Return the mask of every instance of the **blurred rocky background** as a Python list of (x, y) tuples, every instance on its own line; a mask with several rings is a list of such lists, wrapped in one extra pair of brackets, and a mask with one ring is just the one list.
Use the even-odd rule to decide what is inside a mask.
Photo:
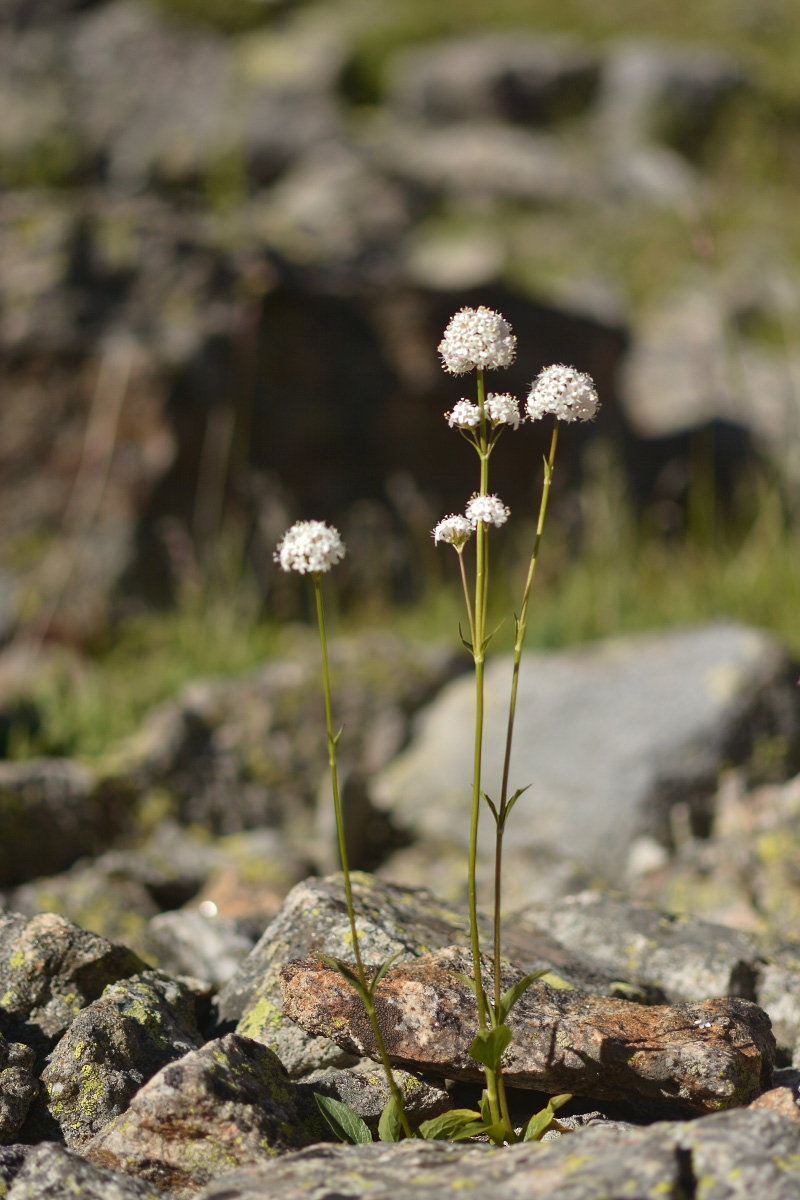
[[(594, 375), (603, 405), (596, 423), (563, 436), (529, 636), (537, 664), (520, 741), (520, 784), (539, 778), (511, 855), (509, 904), (620, 882), (639, 896), (760, 930), (800, 909), (796, 862), (800, 756), (795, 659), (800, 653), (800, 286), (797, 187), (800, 177), (800, 17), (790, 0), (656, 0), (646, 14), (629, 0), (481, 4), (387, 0), (0, 0), (0, 757), (0, 887), (5, 905), (27, 914), (56, 910), (172, 968), (221, 982), (299, 878), (334, 868), (315, 648), (303, 581), (279, 576), (271, 552), (291, 520), (314, 516), (337, 523), (350, 550), (331, 593), (346, 805), (355, 865), (461, 898), (464, 848), (448, 804), (461, 788), (462, 684), (454, 564), (429, 539), (434, 522), (463, 505), (476, 483), (473, 458), (441, 416), (470, 386), (442, 373), (435, 350), (449, 316), (465, 303), (500, 308), (520, 338), (517, 362), (489, 385), (522, 396), (541, 366), (562, 360)], [(493, 459), (493, 484), (515, 512), (494, 558), (498, 619), (512, 610), (540, 492), (542, 436), (530, 427), (505, 436)], [(584, 640), (669, 626), (692, 627), (587, 651), (561, 649)], [(217, 949), (205, 947), (197, 922), (229, 920)], [(569, 735), (577, 711), (590, 733), (577, 754)], [(508, 648), (509, 620), (495, 643)]]

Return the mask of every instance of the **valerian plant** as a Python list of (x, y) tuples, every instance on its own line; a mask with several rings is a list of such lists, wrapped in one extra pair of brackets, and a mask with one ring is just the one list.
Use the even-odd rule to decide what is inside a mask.
[[(444, 517), (432, 532), (436, 544), (450, 544), (457, 554), (466, 609), (468, 638), (460, 628), (462, 642), (473, 656), (475, 676), (475, 723), (468, 868), (468, 901), (473, 977), (460, 976), (476, 996), (478, 1028), (469, 1053), (483, 1068), (486, 1084), (478, 1110), (456, 1109), (411, 1130), (376, 1015), (374, 999), (377, 986), (393, 959), (368, 975), (363, 965), (356, 926), (337, 779), (336, 750), (341, 732), (333, 734), (321, 576), (345, 555), (338, 532), (320, 522), (300, 522), (287, 532), (274, 555), (284, 569), (313, 575), (322, 650), (328, 745), (338, 838), (355, 962), (350, 964), (322, 956), (327, 964), (339, 971), (358, 993), (369, 1018), (391, 1094), (379, 1123), (379, 1139), (389, 1142), (413, 1136), (431, 1139), (464, 1140), (481, 1134), (497, 1145), (541, 1138), (550, 1127), (560, 1127), (554, 1114), (571, 1096), (556, 1096), (518, 1132), (511, 1121), (502, 1072), (502, 1056), (514, 1037), (507, 1020), (516, 1002), (546, 970), (529, 974), (505, 991), (501, 991), (501, 920), (503, 841), (509, 817), (527, 786), (509, 795), (510, 766), (520, 667), (527, 627), (527, 615), (549, 498), (561, 422), (591, 421), (599, 405), (592, 378), (572, 368), (558, 364), (545, 368), (531, 386), (523, 415), (513, 395), (485, 391), (484, 372), (510, 366), (516, 354), (516, 339), (507, 320), (495, 310), (463, 308), (449, 322), (439, 347), (444, 370), (453, 375), (476, 374), (476, 398), (461, 398), (444, 417), (471, 444), (479, 457), (479, 485), (462, 512)], [(544, 477), (536, 530), (519, 612), (515, 616), (515, 637), (503, 768), (499, 795), (492, 799), (482, 788), (485, 659), (493, 632), (487, 630), (490, 531), (505, 524), (511, 513), (501, 498), (489, 491), (489, 459), (505, 428), (518, 429), (524, 419), (534, 421), (553, 417), (549, 454), (544, 459)], [(493, 920), (493, 979), (490, 994), (483, 982), (476, 885), (478, 832), (483, 801), (495, 825)], [(347, 1142), (371, 1141), (371, 1134), (365, 1123), (340, 1102), (318, 1095), (318, 1104), (336, 1136)], [(475, 536), (473, 584), (469, 579), (464, 550)]]

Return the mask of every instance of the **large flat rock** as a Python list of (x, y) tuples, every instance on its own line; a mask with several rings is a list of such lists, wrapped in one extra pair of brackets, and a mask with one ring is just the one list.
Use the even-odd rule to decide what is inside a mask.
[[(707, 830), (720, 765), (747, 762), (760, 738), (780, 736), (790, 748), (796, 741), (796, 686), (783, 651), (762, 632), (734, 625), (722, 624), (609, 641), (576, 650), (533, 654), (522, 660), (510, 789), (532, 785), (516, 807), (509, 825), (508, 845), (516, 854), (549, 852), (587, 864), (607, 879), (618, 879), (643, 841), (671, 845), (670, 814), (675, 803), (686, 804), (693, 829)], [(408, 748), (376, 776), (372, 799), (422, 839), (462, 847), (468, 840), (474, 718), (474, 682), (467, 677), (450, 683), (419, 717), (416, 734)], [(497, 657), (486, 669), (483, 789), (492, 797), (499, 796), (511, 669), (510, 657)], [(493, 840), (493, 822), (482, 820), (481, 853), (488, 856)]]

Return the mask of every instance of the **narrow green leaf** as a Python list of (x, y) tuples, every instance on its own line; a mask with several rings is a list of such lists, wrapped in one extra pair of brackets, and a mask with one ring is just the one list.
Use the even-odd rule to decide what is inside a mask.
[(468, 986), (473, 993), (477, 996), (477, 988), (474, 980), (465, 974), (458, 972), (452, 972), (453, 976), (461, 981)]
[(379, 1139), (383, 1142), (399, 1142), (403, 1136), (403, 1130), (400, 1111), (394, 1095), (392, 1094), (384, 1107), (379, 1121), (378, 1130)]
[(512, 1040), (512, 1033), (506, 1026), (500, 1025), (490, 1030), (481, 1030), (476, 1035), (469, 1049), (470, 1056), (491, 1070), (495, 1071), (499, 1070), (500, 1060), (504, 1051)]
[(501, 1024), (505, 1022), (512, 1008), (533, 983), (547, 975), (549, 969), (545, 968), (536, 972), (530, 973), (506, 990), (501, 997), (498, 1012), (498, 1022)]
[(383, 963), (376, 972), (372, 979), (368, 990), (370, 994), (374, 996), (375, 990), (388, 969), (402, 954), (403, 950), (397, 952)]
[(321, 954), (317, 955), (326, 965), (335, 970), (349, 983), (355, 988), (365, 1006), (369, 1007), (371, 997), (368, 991), (363, 985), (356, 974), (347, 965), (332, 957)]
[(498, 811), (494, 803), (485, 792), (481, 791), (481, 795), (489, 807), (494, 817), (495, 822), (499, 829), (499, 818)]
[(492, 1124), (491, 1113), (488, 1096), (488, 1092), (484, 1089), (482, 1093), (480, 1104), (480, 1113), (484, 1124), (488, 1126)]
[(334, 1133), (340, 1141), (352, 1144), (372, 1143), (372, 1135), (366, 1123), (343, 1103), (333, 1098), (314, 1093), (315, 1100), (324, 1118)]
[(567, 1103), (573, 1098), (573, 1094), (562, 1094), (557, 1096), (551, 1097), (548, 1103), (548, 1106), (555, 1111)]
[(337, 733), (333, 735), (332, 740), (336, 747), (344, 731), (344, 724), (339, 729)]
[(532, 785), (532, 784), (516, 790), (514, 794), (507, 803), (504, 814), (503, 826), (516, 802)]
[(479, 1113), (473, 1110), (465, 1109), (454, 1109), (436, 1118), (425, 1121), (419, 1127), (419, 1132), (425, 1140), (455, 1140), (462, 1135), (462, 1130), (476, 1124), (479, 1132), (483, 1129), (483, 1123)]
[(523, 1140), (539, 1140), (550, 1128), (560, 1124), (554, 1119), (555, 1111), (572, 1099), (572, 1094), (563, 1094), (550, 1098), (546, 1107), (531, 1118), (526, 1128)]
[(562, 990), (575, 990), (575, 986), (553, 972), (547, 971), (542, 977), (542, 981), (554, 988)]
[(464, 637), (462, 630), (461, 624), (459, 621), (458, 630), (460, 639), (463, 645), (468, 649), (470, 653), (474, 654), (474, 647), (472, 643), (467, 641)]

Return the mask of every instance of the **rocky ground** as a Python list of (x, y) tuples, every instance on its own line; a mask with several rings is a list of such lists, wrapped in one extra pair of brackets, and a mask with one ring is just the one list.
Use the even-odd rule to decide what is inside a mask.
[[(513, 1117), (521, 1125), (554, 1094), (574, 1095), (542, 1142), (505, 1149), (439, 1142), (338, 1146), (317, 1111), (314, 1092), (347, 1103), (374, 1133), (388, 1093), (360, 1004), (315, 954), (350, 957), (342, 878), (327, 873), (334, 860), (314, 656), (275, 661), (246, 679), (197, 685), (161, 710), (92, 772), (55, 759), (5, 765), (0, 783), (0, 872), (0, 1194), (11, 1200), (52, 1196), (163, 1197), (430, 1196), (446, 1187), (585, 1200), (617, 1195), (782, 1200), (800, 1188), (800, 949), (791, 915), (797, 909), (798, 673), (774, 643), (752, 629), (717, 626), (630, 639), (561, 654), (533, 655), (524, 668), (514, 772), (534, 774), (533, 794), (513, 813), (504, 925), (504, 987), (532, 970), (546, 970), (511, 1015), (514, 1038), (505, 1060)], [(413, 1125), (478, 1100), (478, 1074), (467, 1052), (477, 1021), (474, 998), (457, 975), (470, 970), (457, 788), (462, 791), (464, 681), (447, 653), (378, 636), (331, 647), (347, 735), (342, 739), (348, 833), (355, 862), (374, 868), (354, 877), (358, 926), (366, 965), (399, 955), (378, 989), (378, 1010)], [(488, 747), (506, 663), (497, 657), (487, 686)], [(444, 780), (429, 774), (437, 746)], [(691, 896), (695, 915), (670, 900)]]

